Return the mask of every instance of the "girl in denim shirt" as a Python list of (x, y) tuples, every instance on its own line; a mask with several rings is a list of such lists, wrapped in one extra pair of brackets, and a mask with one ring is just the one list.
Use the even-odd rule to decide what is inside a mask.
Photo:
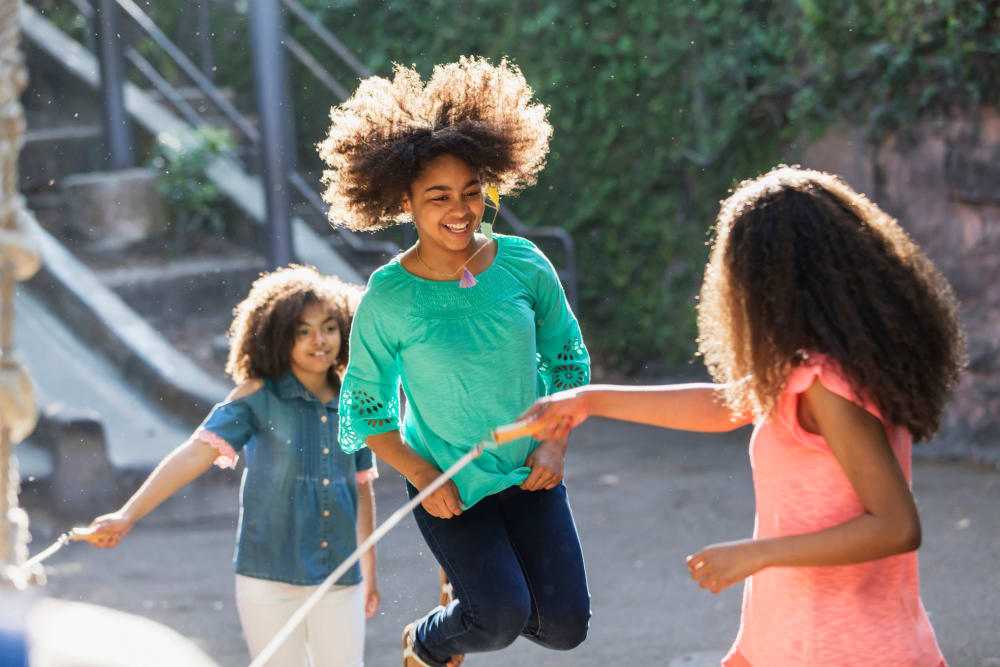
[[(250, 653), (254, 658), (312, 592), (374, 529), (374, 498), (371, 482), (377, 475), (369, 449), (345, 455), (338, 445), (338, 395), (347, 358), (354, 289), (309, 267), (297, 266), (262, 275), (236, 309), (229, 333), (231, 342), (227, 371), (238, 385), (222, 403), (216, 405), (190, 439), (168, 455), (120, 510), (94, 519), (92, 544), (114, 548), (135, 523), (182, 487), (215, 465), (234, 468), (240, 451), (245, 453), (235, 560), (237, 608)], [(275, 665), (304, 665), (308, 654), (311, 665), (363, 665), (365, 618), (373, 617), (379, 602), (373, 550), (343, 576), (272, 659)]]

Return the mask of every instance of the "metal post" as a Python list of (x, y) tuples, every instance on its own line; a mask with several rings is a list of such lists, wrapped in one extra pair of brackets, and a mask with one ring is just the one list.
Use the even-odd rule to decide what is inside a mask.
[(268, 259), (272, 268), (283, 266), (294, 260), (289, 211), (289, 155), (292, 148), (288, 143), (285, 96), (288, 89), (285, 83), (284, 52), (281, 45), (282, 31), (282, 17), (278, 0), (255, 0), (251, 2), (250, 29), (252, 59), (255, 76), (261, 139), (262, 172), (265, 192), (269, 238)]
[(201, 67), (202, 72), (209, 81), (214, 81), (214, 60), (212, 47), (211, 30), (210, 11), (209, 0), (198, 0), (198, 26), (200, 53)]
[(104, 132), (109, 170), (127, 169), (134, 166), (132, 151), (132, 135), (130, 121), (125, 108), (123, 91), (124, 77), (124, 64), (118, 16), (118, 8), (115, 0), (96, 0), (96, 23), (98, 35), (98, 51), (101, 74)]

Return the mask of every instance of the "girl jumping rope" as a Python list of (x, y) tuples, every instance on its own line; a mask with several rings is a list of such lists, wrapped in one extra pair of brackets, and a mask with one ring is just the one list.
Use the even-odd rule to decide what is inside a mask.
[[(406, 477), (411, 498), (498, 425), (509, 423), (541, 394), (587, 383), (590, 363), (578, 326), (552, 265), (532, 242), (513, 236), (495, 235), (483, 219), (487, 193), (493, 201), (534, 182), (545, 161), (552, 128), (520, 71), (506, 60), (495, 66), (480, 58), (465, 58), (436, 68), (425, 86), (416, 71), (397, 65), (393, 80), (374, 77), (364, 80), (353, 97), (331, 112), (332, 125), (320, 151), (331, 168), (326, 177), (331, 220), (357, 230), (375, 230), (410, 218), (419, 241), (373, 274), (355, 316), (350, 358), (341, 395), (341, 444), (347, 452), (365, 446)], [(403, 630), (404, 666), (457, 665), (466, 653), (501, 650), (521, 635), (547, 648), (569, 650), (585, 640), (591, 611), (581, 548), (562, 478), (566, 438), (537, 442), (524, 437), (480, 456), (415, 510), (417, 525), (450, 582), (441, 604)], [(407, 399), (405, 415), (401, 420), (398, 397), (400, 383)]]
[(754, 538), (705, 547), (687, 558), (692, 579), (714, 593), (746, 579), (740, 631), (723, 664), (732, 667), (789, 667), (798, 665), (935, 667), (945, 664), (919, 595), (916, 549), (921, 541), (920, 522), (910, 489), (912, 439), (928, 439), (936, 430), (948, 395), (964, 362), (964, 340), (956, 318), (957, 303), (947, 282), (893, 219), (834, 176), (785, 166), (744, 184), (723, 203), (701, 292), (699, 311), (699, 348), (716, 383), (648, 387), (594, 386), (560, 393), (539, 402), (526, 414), (549, 423), (543, 436), (559, 437), (592, 415), (695, 431), (724, 431), (754, 422), (750, 453), (756, 501)]
[[(239, 451), (247, 454), (241, 489), (235, 564), (237, 611), (252, 658), (256, 656), (302, 602), (374, 529), (374, 498), (371, 482), (376, 475), (371, 452), (363, 448), (348, 456), (337, 446), (339, 380), (346, 365), (355, 288), (301, 265), (261, 275), (237, 309), (229, 332), (231, 341), (227, 371), (238, 385), (225, 401), (215, 406), (190, 439), (168, 455), (120, 510), (93, 520), (89, 541), (99, 547), (115, 547), (134, 524), (182, 487), (215, 465), (234, 468)], [(362, 666), (365, 619), (373, 616), (379, 603), (373, 550), (341, 578), (268, 664), (293, 666), (312, 665)]]

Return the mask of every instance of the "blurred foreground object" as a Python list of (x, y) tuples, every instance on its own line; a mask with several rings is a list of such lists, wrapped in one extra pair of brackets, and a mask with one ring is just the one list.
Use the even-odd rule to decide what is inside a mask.
[(38, 598), (26, 593), (0, 593), (0, 664), (13, 667), (112, 667), (155, 666), (216, 667), (215, 663), (193, 644), (176, 632), (158, 623), (126, 613), (88, 604)]
[(16, 358), (13, 339), (15, 284), (33, 276), (40, 266), (39, 248), (22, 223), (23, 201), (16, 190), (18, 157), (22, 145), (25, 127), (24, 114), (18, 99), (28, 80), (22, 55), (18, 48), (20, 29), (17, 0), (0, 0), (0, 583), (24, 589), (31, 578), (41, 578), (41, 570), (29, 572), (22, 568), (27, 556), (28, 527), (27, 516), (18, 506), (19, 477), (12, 447), (34, 430), (38, 416), (31, 379)]

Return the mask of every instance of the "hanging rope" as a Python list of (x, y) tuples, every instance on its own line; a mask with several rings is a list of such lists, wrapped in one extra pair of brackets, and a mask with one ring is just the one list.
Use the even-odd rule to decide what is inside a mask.
[(18, 506), (19, 475), (11, 447), (32, 432), (38, 419), (30, 378), (21, 365), (16, 362), (13, 335), (15, 316), (14, 302), (16, 281), (28, 280), (37, 270), (41, 262), (37, 245), (19, 221), (23, 211), (23, 200), (17, 193), (19, 152), (22, 146), (25, 127), (24, 115), (19, 100), (28, 80), (23, 57), (18, 48), (20, 36), (18, 0), (0, 0), (0, 91), (0, 232), (0, 361), (0, 583), (9, 583), (18, 588), (25, 588), (35, 573), (21, 565), (27, 555), (27, 516)]

